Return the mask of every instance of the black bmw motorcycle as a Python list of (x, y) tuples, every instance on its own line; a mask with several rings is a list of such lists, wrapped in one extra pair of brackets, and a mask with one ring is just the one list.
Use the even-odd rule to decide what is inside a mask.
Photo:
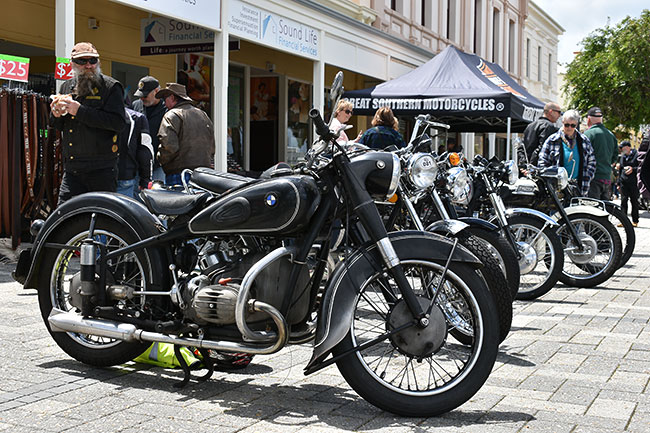
[[(27, 288), (36, 289), (43, 319), (53, 339), (69, 356), (93, 366), (119, 365), (140, 355), (154, 341), (196, 348), (202, 355), (210, 376), (212, 352), (270, 355), (293, 343), (314, 342), (313, 354), (304, 371), (307, 375), (335, 363), (350, 386), (363, 398), (382, 409), (399, 415), (423, 417), (441, 414), (463, 404), (481, 388), (496, 360), (499, 332), (494, 304), (483, 280), (474, 271), (481, 262), (466, 249), (451, 239), (420, 231), (387, 232), (374, 201), (394, 194), (400, 174), (399, 158), (388, 152), (369, 152), (351, 156), (335, 143), (337, 132), (330, 131), (316, 109), (310, 112), (320, 138), (307, 153), (305, 164), (295, 170), (280, 170), (264, 179), (241, 178), (204, 169), (192, 172), (191, 182), (206, 192), (195, 194), (147, 191), (142, 194), (146, 205), (113, 193), (87, 193), (64, 203), (39, 227), (32, 249), (21, 254), (15, 277)], [(334, 221), (350, 221), (349, 215), (357, 217), (370, 240), (342, 258), (323, 286)], [(333, 102), (342, 94), (342, 75), (338, 75), (332, 88)], [(460, 327), (469, 339), (462, 344), (453, 336)], [(156, 215), (166, 215), (166, 227)]]

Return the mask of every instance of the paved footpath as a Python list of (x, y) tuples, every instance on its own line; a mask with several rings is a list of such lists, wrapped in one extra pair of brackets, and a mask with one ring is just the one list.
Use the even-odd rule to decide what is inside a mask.
[(183, 377), (180, 371), (133, 364), (104, 369), (92, 368), (70, 358), (57, 347), (42, 324), (34, 291), (25, 291), (10, 279), (11, 265), (0, 265), (0, 352), (0, 432), (278, 432), (391, 431), (438, 432), (650, 432), (650, 215), (646, 211), (637, 230), (637, 248), (629, 264), (601, 287), (579, 290), (560, 285), (534, 302), (515, 302), (516, 311), (510, 336), (502, 344), (497, 364), (485, 386), (467, 404), (441, 417), (424, 419), (399, 418), (378, 410), (358, 397), (346, 384), (334, 366), (306, 378), (301, 371), (310, 356), (309, 346), (295, 346), (270, 356), (258, 356), (247, 370), (237, 373), (216, 373), (208, 383), (192, 383), (180, 391), (172, 386)]

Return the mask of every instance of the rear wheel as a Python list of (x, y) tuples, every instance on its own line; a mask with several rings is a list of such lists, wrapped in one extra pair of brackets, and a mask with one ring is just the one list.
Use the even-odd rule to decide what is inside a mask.
[(583, 213), (569, 214), (569, 219), (576, 229), (584, 249), (580, 250), (569, 233), (567, 225), (563, 224), (556, 230), (564, 249), (565, 254), (563, 270), (559, 280), (567, 285), (575, 287), (593, 287), (604, 282), (611, 277), (618, 268), (622, 252), (622, 247), (620, 237), (616, 229), (610, 222), (607, 217), (597, 217), (591, 214)]
[[(459, 242), (477, 257), (483, 264), (483, 268), (477, 271), (484, 279), (493, 298), (497, 312), (500, 330), (499, 335), (499, 342), (502, 342), (507, 336), (511, 328), (512, 323), (513, 311), (512, 305), (513, 299), (500, 263), (493, 253), (484, 241), (475, 236), (471, 235), (460, 235)], [(464, 344), (471, 344), (473, 336), (468, 333), (464, 333), (457, 329), (454, 329), (450, 331), (455, 338)]]
[(634, 252), (636, 239), (634, 227), (626, 214), (622, 211), (620, 207), (612, 205), (606, 209), (610, 215), (608, 219), (617, 229), (617, 231), (621, 239), (623, 249), (620, 261), (618, 265), (619, 268), (625, 265), (629, 260)]
[[(46, 248), (39, 269), (40, 276), (38, 292), (39, 304), (42, 316), (48, 330), (60, 348), (72, 357), (84, 363), (97, 366), (110, 366), (124, 363), (135, 358), (147, 349), (147, 344), (125, 342), (108, 338), (70, 332), (52, 332), (48, 320), (50, 313), (53, 308), (65, 311), (74, 311), (80, 313), (80, 303), (75, 293), (78, 286), (80, 266), (78, 250)], [(137, 253), (128, 253), (107, 262), (107, 284), (123, 285), (137, 291), (145, 289), (146, 282), (151, 274), (151, 266), (147, 255), (141, 251)], [(114, 220), (100, 214), (97, 219), (93, 238), (106, 246), (108, 253), (135, 242), (140, 239), (131, 231)], [(82, 215), (63, 223), (47, 242), (78, 246), (87, 237), (90, 217)], [(137, 297), (132, 301), (116, 303), (121, 308), (139, 308), (134, 302)]]
[(519, 289), (520, 279), (520, 271), (515, 252), (505, 237), (496, 231), (492, 231), (476, 227), (470, 227), (464, 230), (479, 239), (483, 244), (485, 249), (498, 260), (507, 281), (511, 294), (511, 298), (514, 299)]
[[(428, 325), (423, 328), (412, 326), (350, 354), (337, 362), (337, 366), (346, 380), (357, 393), (375, 406), (398, 415), (424, 417), (437, 415), (450, 411), (470, 399), (481, 387), (487, 378), (495, 362), (498, 343), (498, 328), (494, 303), (482, 279), (467, 264), (451, 262), (444, 281), (440, 281), (445, 263), (423, 260), (401, 259), (406, 276), (423, 309), (433, 305)], [(397, 293), (395, 283), (389, 278), (390, 288), (385, 287), (385, 270), (380, 269), (366, 281), (355, 301), (353, 321), (348, 334), (334, 349), (335, 356), (351, 350), (413, 320), (410, 312), (401, 298), (391, 302), (386, 301), (385, 291), (389, 289)], [(455, 328), (472, 337), (469, 345), (460, 344), (448, 331)]]
[(508, 229), (512, 234), (521, 256), (519, 260), (520, 275), (520, 288), (515, 299), (524, 300), (536, 299), (549, 291), (554, 287), (561, 275), (564, 257), (561, 243), (556, 233), (549, 227), (544, 227), (544, 223), (540, 220), (523, 215), (508, 218)]

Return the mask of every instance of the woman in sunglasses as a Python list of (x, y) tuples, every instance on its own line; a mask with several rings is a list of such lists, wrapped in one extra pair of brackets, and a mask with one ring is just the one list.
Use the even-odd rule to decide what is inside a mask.
[(589, 190), (590, 183), (594, 176), (596, 168), (596, 160), (590, 140), (577, 129), (580, 124), (580, 114), (575, 110), (569, 110), (562, 115), (562, 129), (548, 137), (541, 149), (539, 155), (539, 163), (540, 167), (560, 166), (566, 169), (570, 179), (576, 179), (580, 188), (582, 195), (586, 196)]
[[(330, 126), (330, 129), (335, 132), (339, 130), (341, 127), (345, 127), (349, 121), (353, 113), (353, 105), (350, 101), (346, 100), (339, 100), (334, 113), (334, 118)], [(336, 142), (345, 143), (349, 141), (348, 137), (344, 130), (342, 130)], [(360, 132), (355, 141), (361, 136), (361, 130)]]

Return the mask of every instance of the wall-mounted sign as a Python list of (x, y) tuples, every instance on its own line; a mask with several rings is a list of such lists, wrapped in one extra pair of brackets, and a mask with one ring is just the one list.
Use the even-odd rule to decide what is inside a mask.
[(141, 55), (177, 54), (195, 52), (212, 52), (214, 49), (214, 31), (181, 21), (175, 19), (165, 18), (147, 18), (141, 20)]
[(190, 23), (213, 30), (219, 30), (221, 27), (221, 0), (113, 0), (113, 1), (144, 10), (148, 12), (158, 14)]
[(72, 69), (72, 65), (69, 58), (65, 58), (57, 57), (55, 67), (55, 79), (62, 80), (67, 80), (73, 77)]
[(12, 80), (17, 81), (28, 82), (28, 77), (29, 65), (30, 59), (21, 57), (0, 54), (0, 79)]
[(304, 57), (313, 58), (319, 58), (319, 33), (317, 29), (264, 10), (238, 0), (230, 0), (229, 4), (227, 21), (228, 31), (236, 36)]

